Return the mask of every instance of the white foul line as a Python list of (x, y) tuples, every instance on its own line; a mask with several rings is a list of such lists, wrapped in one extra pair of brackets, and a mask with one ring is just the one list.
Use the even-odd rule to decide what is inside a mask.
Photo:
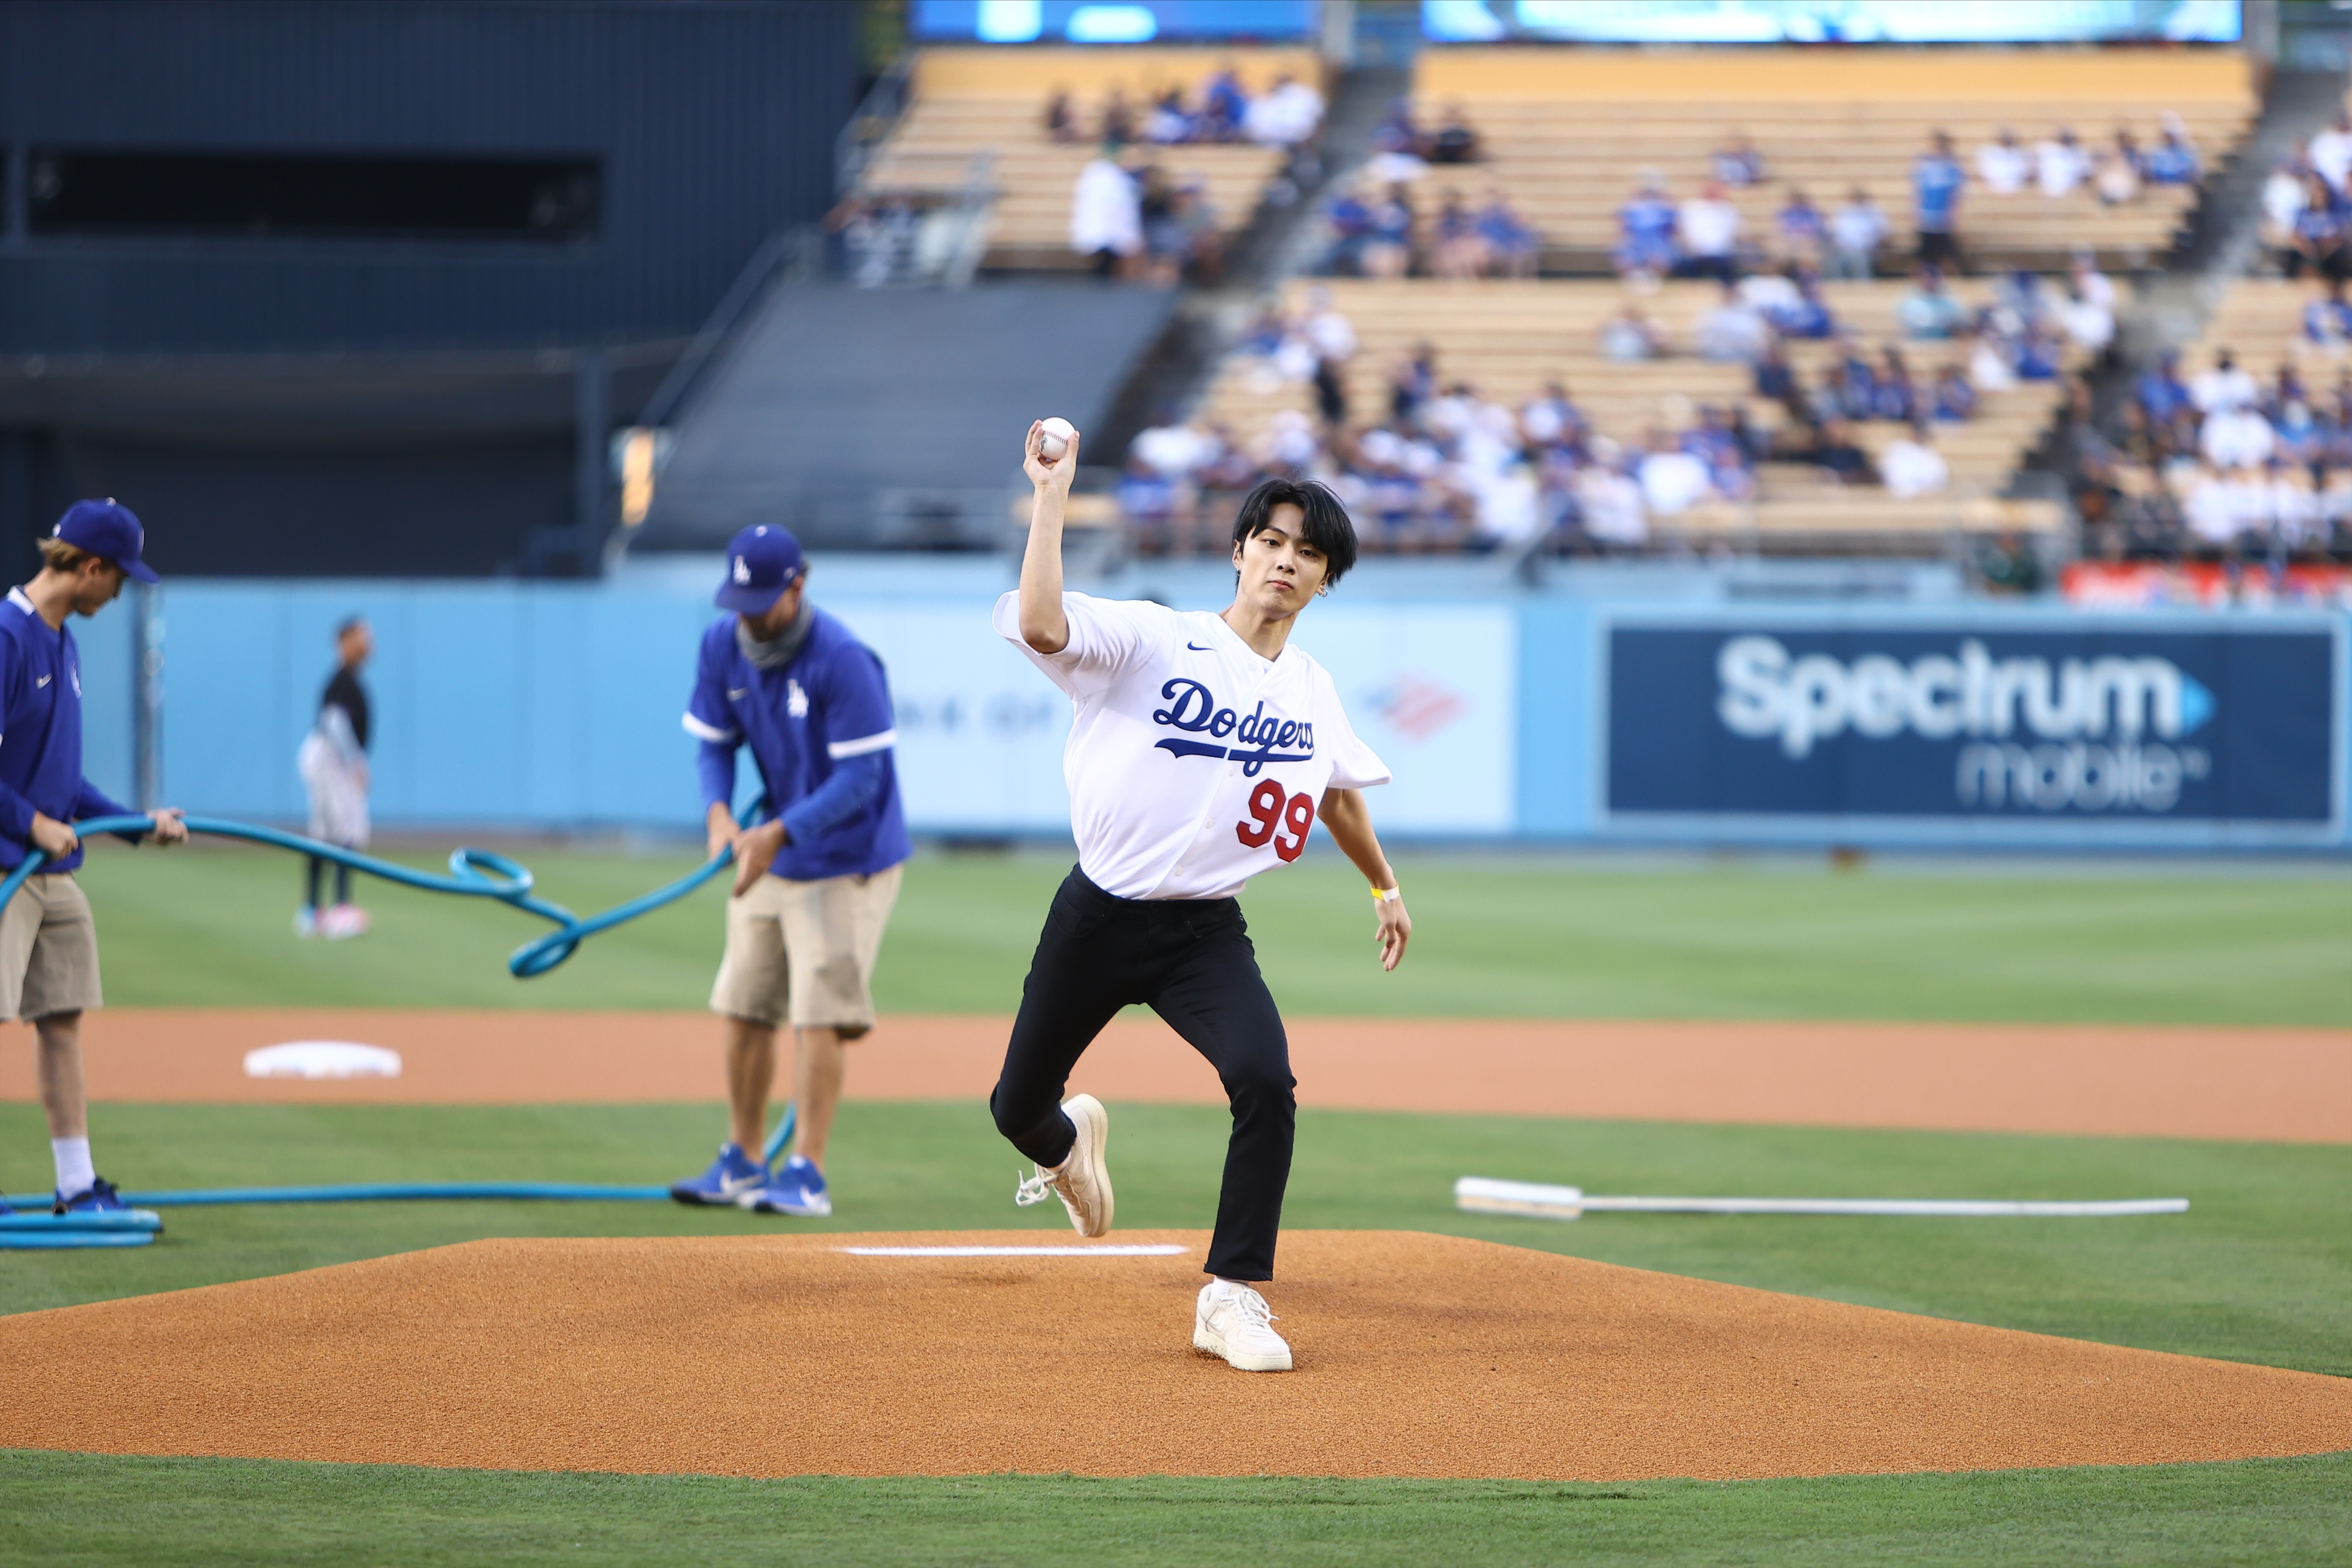
[(1786, 1214), (1914, 1217), (2119, 1217), (2187, 1212), (2190, 1202), (2183, 1197), (2082, 1201), (1661, 1197), (1585, 1195), (1580, 1188), (1465, 1176), (1454, 1185), (1458, 1209), (1570, 1220), (1586, 1212), (1628, 1212), (1732, 1214)]
[(1190, 1249), (1176, 1244), (1136, 1244), (1100, 1246), (978, 1246), (847, 1247), (837, 1249), (851, 1256), (872, 1257), (1082, 1257), (1087, 1256), (1159, 1257), (1185, 1255)]

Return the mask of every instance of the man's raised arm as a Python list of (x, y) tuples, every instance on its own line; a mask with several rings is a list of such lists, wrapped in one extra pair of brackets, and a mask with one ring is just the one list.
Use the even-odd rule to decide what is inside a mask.
[(1041, 451), (1042, 425), (1033, 422), (1025, 440), (1024, 470), (1035, 486), (1031, 524), (1020, 578), (1019, 622), (1023, 641), (1038, 653), (1057, 653), (1069, 644), (1069, 629), (1063, 604), (1062, 538), (1069, 490), (1077, 464), (1080, 438), (1073, 432), (1060, 457), (1047, 460)]

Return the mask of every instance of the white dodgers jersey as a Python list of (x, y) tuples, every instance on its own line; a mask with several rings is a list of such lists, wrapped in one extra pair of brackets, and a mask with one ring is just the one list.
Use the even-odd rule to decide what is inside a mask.
[(1073, 699), (1076, 713), (1064, 759), (1081, 871), (1102, 890), (1129, 899), (1213, 899), (1236, 894), (1251, 875), (1296, 860), (1304, 850), (1325, 789), (1377, 786), (1391, 779), (1385, 764), (1353, 733), (1328, 674), (1295, 644), (1269, 663), (1213, 612), (1179, 612), (1157, 603), (1063, 595), (1071, 640), (1058, 654), (1039, 654), (1020, 638), (1017, 591), (998, 601), (992, 622)]

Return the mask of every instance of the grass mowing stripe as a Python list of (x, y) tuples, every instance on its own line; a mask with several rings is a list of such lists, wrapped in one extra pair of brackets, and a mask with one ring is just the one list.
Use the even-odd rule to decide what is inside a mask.
[[(2352, 1023), (2352, 989), (2335, 934), (2352, 925), (2352, 877), (1824, 873), (1698, 865), (1643, 873), (1535, 862), (1509, 868), (1425, 854), (1398, 860), (1417, 926), (1412, 956), (1394, 976), (1379, 974), (1359, 879), (1333, 855), (1311, 855), (1298, 866), (1258, 880), (1244, 898), (1268, 977), (1285, 1007), (1299, 1016), (1809, 1018), (2346, 1026)], [(552, 976), (520, 983), (505, 974), (504, 956), (546, 926), (499, 906), (367, 883), (376, 929), (362, 942), (298, 943), (289, 934), (299, 862), (282, 852), (211, 846), (158, 854), (100, 842), (81, 874), (98, 912), (110, 999), (118, 1004), (701, 1008), (719, 954), (723, 890), (717, 886), (588, 944)], [(885, 1011), (1010, 1013), (1049, 896), (1068, 863), (1041, 855), (920, 855), (910, 864), (877, 977), (877, 1000)], [(691, 855), (523, 851), (546, 895), (582, 912), (610, 906), (682, 873)], [(437, 855), (394, 857), (435, 866)]]
[[(2337, 1374), (2351, 1374), (2352, 1149), (2333, 1146), (1639, 1124), (1306, 1111), (1285, 1216), (1290, 1227), (1434, 1230), (1790, 1292), (2076, 1337)], [(665, 1204), (394, 1203), (172, 1210), (162, 1242), (134, 1254), (16, 1254), (0, 1272), (0, 1310), (17, 1311), (255, 1276), (488, 1236), (739, 1234), (766, 1229), (882, 1230), (1032, 1228), (1067, 1239), (1059, 1213), (1012, 1206), (1015, 1160), (977, 1103), (845, 1105), (829, 1164), (837, 1212), (827, 1221), (790, 1221)], [(699, 1169), (723, 1129), (719, 1107), (672, 1104), (497, 1107), (99, 1106), (93, 1135), (102, 1170), (142, 1187), (498, 1178), (657, 1184)], [(1570, 1224), (1458, 1213), (1450, 1184), (1464, 1173), (1569, 1182), (1604, 1191), (2018, 1197), (2189, 1195), (2189, 1214), (2122, 1219), (1922, 1219), (1608, 1214)], [(1228, 1116), (1218, 1107), (1113, 1107), (1122, 1224), (1206, 1228), (1213, 1214)], [(37, 1107), (0, 1106), (0, 1176), (34, 1186), (44, 1142)]]
[(713, 1563), (814, 1560), (843, 1568), (917, 1561), (1046, 1568), (1232, 1559), (1267, 1564), (2177, 1564), (2300, 1565), (2352, 1556), (2352, 1455), (2207, 1465), (1711, 1483), (1668, 1481), (1587, 1486), (1551, 1483), (1050, 1478), (749, 1479), (465, 1471), (239, 1460), (130, 1458), (0, 1450), (0, 1543), (13, 1561), (55, 1568), (137, 1560), (151, 1568), (285, 1563)]

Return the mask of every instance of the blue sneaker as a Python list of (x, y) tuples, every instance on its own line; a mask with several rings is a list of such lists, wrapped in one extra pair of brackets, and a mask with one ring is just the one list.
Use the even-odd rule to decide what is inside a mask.
[(818, 1167), (802, 1156), (794, 1155), (762, 1186), (738, 1198), (739, 1205), (754, 1212), (808, 1217), (829, 1217), (832, 1211), (826, 1183)]
[(723, 1143), (712, 1166), (698, 1177), (671, 1185), (669, 1192), (674, 1200), (683, 1204), (732, 1205), (766, 1186), (772, 1176), (764, 1164), (749, 1156), (737, 1144)]
[(126, 1207), (120, 1200), (116, 1186), (102, 1177), (94, 1177), (90, 1188), (70, 1198), (59, 1192), (54, 1198), (52, 1214), (64, 1215), (72, 1212), (120, 1211)]

